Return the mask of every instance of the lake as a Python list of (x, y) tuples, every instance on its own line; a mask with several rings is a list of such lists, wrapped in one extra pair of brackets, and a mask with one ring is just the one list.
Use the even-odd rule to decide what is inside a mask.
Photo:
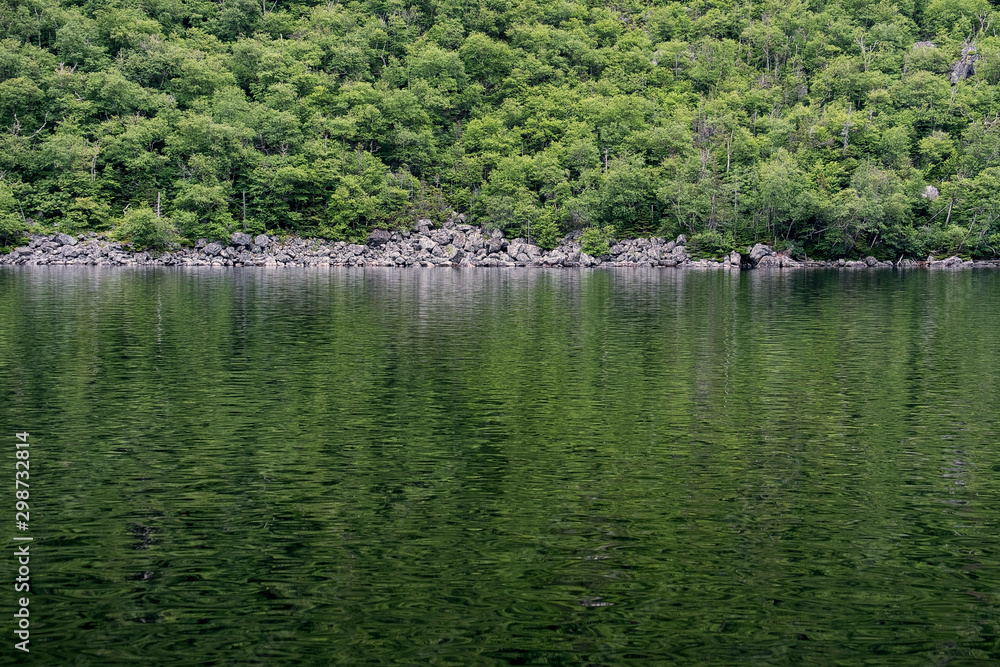
[[(71, 665), (316, 664), (542, 665), (757, 664), (986, 665), (1000, 660), (1000, 274), (987, 271), (734, 272), (626, 269), (129, 270), (43, 267), (0, 270), (0, 427), (12, 490), (16, 431), (30, 431), (30, 529), (15, 530), (13, 491), (4, 504), (9, 536), (31, 535), (31, 652), (35, 661)], [(6, 637), (0, 660), (13, 660), (16, 561), (12, 545), (2, 561)]]

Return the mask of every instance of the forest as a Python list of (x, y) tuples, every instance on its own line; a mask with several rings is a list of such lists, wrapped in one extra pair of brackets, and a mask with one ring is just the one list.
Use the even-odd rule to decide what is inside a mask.
[(690, 246), (708, 257), (764, 241), (795, 256), (913, 258), (944, 254), (988, 258), (1000, 252), (1000, 11), (986, 0), (693, 0), (689, 2), (553, 0), (1, 0), (0, 5), (0, 246), (10, 247), (31, 233), (101, 231), (149, 247), (227, 237), (233, 231), (359, 240), (376, 228), (392, 229), (425, 217), (439, 223), (456, 210), (471, 222), (551, 247), (568, 232), (583, 229), (620, 237), (688, 235)]

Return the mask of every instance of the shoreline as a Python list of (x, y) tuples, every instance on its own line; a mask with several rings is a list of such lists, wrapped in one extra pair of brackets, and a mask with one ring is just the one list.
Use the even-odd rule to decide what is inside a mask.
[(67, 265), (98, 266), (146, 266), (297, 267), (530, 267), (534, 268), (609, 267), (744, 270), (789, 270), (813, 268), (869, 269), (874, 268), (922, 268), (939, 269), (1000, 268), (1000, 260), (962, 260), (957, 255), (939, 260), (916, 261), (908, 258), (890, 262), (868, 257), (861, 260), (797, 260), (758, 243), (742, 253), (734, 251), (721, 261), (691, 258), (684, 234), (673, 240), (654, 238), (623, 239), (611, 245), (607, 254), (595, 258), (581, 251), (580, 231), (566, 236), (554, 249), (546, 251), (520, 237), (509, 240), (498, 230), (488, 230), (452, 220), (435, 229), (428, 220), (420, 220), (413, 230), (372, 230), (365, 245), (315, 238), (288, 238), (283, 241), (274, 236), (233, 233), (228, 242), (200, 240), (192, 247), (159, 252), (137, 251), (102, 234), (91, 232), (77, 236), (58, 234), (32, 237), (29, 243), (0, 256), (0, 265), (26, 266)]

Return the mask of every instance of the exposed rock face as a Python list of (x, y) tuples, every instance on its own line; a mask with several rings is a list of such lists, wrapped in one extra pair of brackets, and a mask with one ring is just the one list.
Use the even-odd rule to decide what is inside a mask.
[(975, 63), (981, 59), (977, 52), (975, 44), (967, 42), (963, 45), (961, 59), (953, 65), (949, 80), (954, 84), (971, 76), (975, 73)]
[(923, 197), (931, 201), (935, 200), (941, 195), (938, 189), (932, 185), (927, 185), (924, 190), (922, 194)]

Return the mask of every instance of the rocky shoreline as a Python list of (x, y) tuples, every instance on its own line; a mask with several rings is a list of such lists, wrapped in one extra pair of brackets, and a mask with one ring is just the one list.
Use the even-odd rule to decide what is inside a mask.
[(429, 220), (419, 220), (413, 230), (372, 230), (365, 245), (316, 239), (291, 238), (283, 241), (274, 236), (233, 233), (227, 243), (199, 240), (193, 248), (180, 248), (165, 252), (135, 251), (126, 245), (99, 234), (33, 236), (28, 244), (0, 257), (0, 265), (189, 266), (262, 267), (407, 267), (667, 267), (735, 270), (762, 269), (837, 268), (853, 269), (925, 267), (947, 269), (1000, 266), (1000, 260), (963, 260), (955, 256), (941, 260), (884, 262), (871, 257), (860, 260), (815, 261), (794, 259), (760, 243), (741, 254), (735, 251), (721, 261), (691, 258), (684, 234), (674, 240), (644, 238), (616, 241), (605, 256), (593, 257), (581, 251), (580, 231), (567, 236), (550, 252), (519, 238), (509, 240), (498, 230), (487, 230), (464, 223), (464, 215), (453, 216), (439, 228), (433, 228)]

